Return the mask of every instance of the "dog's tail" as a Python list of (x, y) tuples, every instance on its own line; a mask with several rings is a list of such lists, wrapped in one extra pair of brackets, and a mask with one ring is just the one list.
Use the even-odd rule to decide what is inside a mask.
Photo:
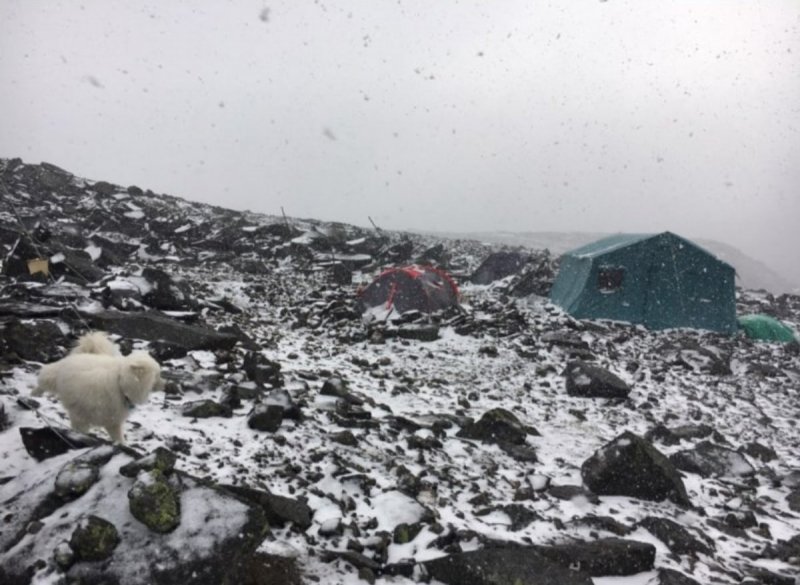
[(56, 383), (57, 371), (56, 364), (49, 364), (44, 366), (43, 366), (39, 374), (36, 387), (31, 393), (32, 396), (40, 396), (46, 392), (54, 394), (56, 393)]
[(73, 354), (95, 354), (113, 356), (119, 356), (121, 353), (117, 344), (111, 341), (107, 333), (98, 331), (88, 333), (81, 336), (75, 346), (70, 353)]

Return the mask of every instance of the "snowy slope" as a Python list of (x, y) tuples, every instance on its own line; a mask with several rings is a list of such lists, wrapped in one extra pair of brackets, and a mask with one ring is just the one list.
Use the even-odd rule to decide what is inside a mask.
[[(800, 406), (800, 359), (795, 348), (688, 330), (653, 332), (619, 323), (577, 322), (540, 297), (510, 298), (503, 283), (479, 287), (461, 281), (463, 310), (442, 315), (437, 340), (428, 342), (396, 336), (403, 327), (364, 323), (355, 307), (355, 291), (389, 261), (391, 247), (409, 238), (415, 255), (442, 242), (448, 257), (441, 263), (465, 274), (474, 269), (491, 248), (472, 241), (446, 241), (410, 234), (383, 234), (388, 241), (365, 252), (363, 241), (375, 235), (357, 228), (291, 220), (293, 231), (284, 232), (283, 219), (240, 213), (108, 184), (99, 184), (43, 167), (0, 162), (4, 198), (14, 206), (0, 209), (8, 252), (46, 216), (49, 242), (84, 274), (99, 270), (87, 279), (65, 269), (55, 280), (0, 276), (0, 337), (6, 339), (0, 367), (0, 400), (8, 420), (0, 435), (0, 505), (8, 504), (34, 484), (44, 492), (65, 455), (54, 464), (33, 460), (20, 440), (20, 427), (68, 426), (64, 410), (52, 397), (40, 400), (37, 411), (24, 408), (43, 359), (23, 358), (24, 341), (9, 336), (20, 321), (38, 332), (47, 320), (64, 336), (29, 351), (49, 346), (62, 353), (102, 310), (115, 309), (129, 315), (160, 307), (186, 323), (242, 332), (233, 348), (181, 349), (180, 344), (122, 336), (120, 342), (149, 350), (160, 357), (168, 388), (133, 410), (126, 431), (128, 444), (142, 455), (165, 446), (178, 453), (177, 469), (214, 485), (248, 485), (308, 506), (311, 523), (275, 525), (259, 550), (292, 561), (308, 583), (416, 583), (424, 579), (426, 561), (468, 551), (585, 542), (618, 536), (654, 546), (655, 561), (632, 576), (601, 574), (591, 578), (598, 585), (678, 583), (674, 570), (698, 583), (790, 583), (798, 573), (800, 445), (796, 422)], [(707, 442), (730, 449), (717, 471), (680, 471), (691, 506), (619, 495), (595, 495), (583, 488), (583, 462), (626, 430), (645, 437), (666, 457)], [(612, 372), (631, 387), (627, 398), (586, 398), (567, 394), (565, 370), (577, 358)], [(522, 426), (522, 441), (512, 446), (462, 436), (470, 424), (497, 407), (514, 414)], [(800, 299), (744, 292), (739, 300), (741, 311), (771, 312), (800, 327)], [(33, 581), (56, 583), (63, 573), (46, 554), (63, 536), (48, 516), (37, 545), (44, 562)], [(276, 432), (253, 430), (247, 423), (255, 404), (291, 405)], [(353, 272), (353, 284), (334, 284), (325, 263), (355, 252), (369, 256), (371, 263)], [(232, 407), (226, 416), (186, 416), (187, 408), (206, 398)], [(72, 520), (97, 511), (87, 493), (64, 507)], [(657, 528), (674, 521), (693, 545), (683, 548)], [(184, 493), (184, 519), (201, 505)], [(265, 379), (247, 365), (254, 359), (267, 370)], [(122, 497), (114, 519), (127, 523)], [(0, 565), (12, 558), (14, 548), (0, 551)]]

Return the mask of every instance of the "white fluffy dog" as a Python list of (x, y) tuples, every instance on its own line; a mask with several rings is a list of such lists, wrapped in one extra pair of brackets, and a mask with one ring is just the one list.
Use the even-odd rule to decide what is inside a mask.
[(106, 334), (97, 332), (84, 335), (68, 356), (56, 362), (43, 366), (38, 377), (38, 384), (32, 393), (33, 397), (48, 392), (58, 397), (67, 411), (73, 430), (86, 433), (91, 426), (100, 426), (106, 429), (113, 441), (123, 443), (123, 426), (131, 408), (146, 401), (151, 391), (161, 384), (159, 364), (146, 352), (136, 351), (127, 356), (122, 356), (117, 345), (110, 340)]

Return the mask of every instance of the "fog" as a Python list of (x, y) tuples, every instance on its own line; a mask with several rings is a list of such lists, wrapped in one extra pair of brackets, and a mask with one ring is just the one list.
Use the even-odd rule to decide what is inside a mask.
[(800, 187), (800, 5), (794, 0), (752, 2), (607, 0), (469, 2), (441, 1), (262, 2), (206, 0), (157, 2), (4, 0), (0, 5), (1, 156), (51, 162), (78, 174), (234, 208), (338, 221), (368, 225), (368, 215), (381, 227), (441, 231), (510, 231), (673, 232), (731, 243), (800, 283)]

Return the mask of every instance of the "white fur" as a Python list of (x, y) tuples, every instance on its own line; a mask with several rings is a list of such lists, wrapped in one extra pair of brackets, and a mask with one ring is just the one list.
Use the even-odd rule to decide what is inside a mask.
[(80, 354), (96, 354), (114, 356), (120, 356), (121, 352), (119, 346), (110, 339), (107, 333), (98, 331), (85, 334), (80, 338), (70, 353), (71, 355)]
[[(38, 384), (32, 393), (34, 397), (48, 391), (60, 399), (69, 416), (72, 428), (85, 434), (92, 425), (104, 427), (114, 441), (123, 443), (123, 425), (129, 414), (129, 403), (135, 405), (144, 403), (153, 389), (161, 382), (159, 364), (145, 352), (137, 351), (128, 356), (91, 353), (74, 353), (56, 362), (43, 366), (38, 379)], [(99, 347), (108, 348), (101, 343)]]

